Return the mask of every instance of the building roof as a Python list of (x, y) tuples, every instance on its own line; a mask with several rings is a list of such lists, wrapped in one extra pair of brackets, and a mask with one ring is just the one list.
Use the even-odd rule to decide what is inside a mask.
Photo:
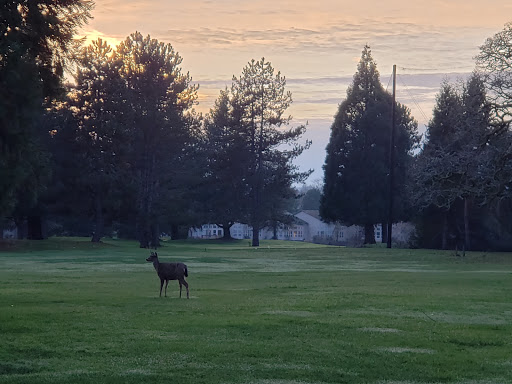
[(301, 211), (311, 216), (320, 221), (323, 221), (321, 217), (320, 218), (319, 210), (305, 210)]

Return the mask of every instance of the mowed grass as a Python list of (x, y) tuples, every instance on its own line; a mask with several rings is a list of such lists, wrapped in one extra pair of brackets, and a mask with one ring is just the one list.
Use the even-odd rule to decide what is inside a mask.
[(150, 251), (138, 248), (135, 242), (108, 241), (96, 246), (85, 239), (52, 239), (44, 241), (4, 244), (0, 256), (0, 383), (257, 383), (268, 384), (357, 383), (402, 384), (433, 383), (460, 383), (469, 384), (512, 383), (512, 254), (471, 253), (463, 260), (448, 252), (373, 248), (355, 249), (286, 242), (264, 242), (259, 249), (250, 248), (247, 242), (168, 242), (158, 251), (161, 261), (185, 261), (189, 268), (190, 300), (179, 299), (178, 282), (170, 282), (167, 299), (158, 297), (159, 281), (151, 264), (144, 262)]

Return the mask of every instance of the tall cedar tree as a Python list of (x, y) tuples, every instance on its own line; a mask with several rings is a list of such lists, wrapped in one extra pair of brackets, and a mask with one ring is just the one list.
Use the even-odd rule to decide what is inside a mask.
[(186, 116), (187, 112), (193, 105), (197, 97), (197, 87), (192, 85), (189, 74), (183, 74), (180, 67), (182, 59), (172, 46), (135, 32), (118, 45), (113, 58), (122, 62), (121, 75), (126, 82), (129, 92), (127, 104), (132, 116), (131, 132), (134, 157), (134, 179), (137, 185), (136, 217), (137, 237), (141, 247), (158, 246), (160, 210), (158, 208), (165, 196), (164, 189), (169, 183), (174, 171), (184, 168), (183, 149), (191, 139), (191, 134)]
[[(44, 133), (38, 130), (43, 110), (44, 102), (55, 97), (60, 93), (64, 69), (67, 65), (77, 44), (73, 38), (78, 28), (89, 20), (93, 2), (86, 0), (53, 0), (23, 1), (3, 0), (0, 6), (0, 201), (0, 214), (8, 214), (16, 204), (31, 205), (35, 204), (39, 192), (44, 188), (48, 173), (48, 156), (41, 143)], [(31, 196), (26, 195), (29, 190)]]
[(211, 116), (218, 116), (226, 115), (222, 123), (218, 122), (208, 129), (217, 129), (221, 133), (211, 136), (222, 141), (215, 145), (228, 148), (213, 160), (218, 163), (210, 170), (218, 175), (211, 175), (223, 184), (216, 184), (219, 191), (226, 191), (234, 197), (230, 209), (234, 211), (239, 210), (238, 216), (245, 216), (241, 221), (249, 223), (253, 229), (252, 246), (259, 246), (259, 231), (276, 217), (274, 210), (283, 205), (276, 202), (288, 197), (293, 183), (305, 180), (312, 171), (300, 172), (292, 161), (311, 145), (309, 141), (302, 145), (297, 142), (306, 130), (305, 126), (288, 129), (284, 129), (289, 123), (292, 117), (284, 115), (292, 100), (291, 93), (285, 90), (286, 81), (279, 71), (276, 75), (271, 64), (263, 58), (258, 61), (253, 60), (244, 68), (240, 77), (234, 77), (229, 97), (224, 91), (221, 95)]
[[(392, 108), (392, 98), (383, 88), (380, 82), (376, 64), (372, 57), (370, 48), (365, 46), (352, 84), (347, 91), (347, 97), (340, 105), (331, 130), (330, 140), (327, 147), (327, 155), (324, 167), (324, 185), (320, 207), (320, 215), (326, 220), (331, 222), (340, 221), (348, 225), (362, 225), (365, 230), (365, 243), (375, 243), (374, 232), (374, 225), (387, 221), (389, 154)], [(418, 143), (417, 124), (405, 106), (396, 104), (395, 159), (395, 177), (394, 196), (396, 211), (395, 217), (399, 218), (406, 214), (403, 197), (406, 171), (410, 161), (410, 153)]]

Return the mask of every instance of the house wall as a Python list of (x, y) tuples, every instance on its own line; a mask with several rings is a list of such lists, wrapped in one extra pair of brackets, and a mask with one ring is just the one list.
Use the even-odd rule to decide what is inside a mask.
[(337, 224), (333, 234), (333, 239), (338, 243), (346, 243), (354, 238), (358, 237), (360, 238), (364, 237), (364, 233), (362, 227), (353, 225), (351, 226), (346, 226), (339, 224)]
[(312, 242), (314, 237), (317, 236), (321, 238), (332, 238), (334, 233), (335, 224), (329, 224), (322, 221), (312, 216), (307, 213), (302, 211), (294, 215), (308, 224), (308, 229), (305, 234), (305, 241)]
[(190, 238), (207, 239), (214, 239), (219, 238), (223, 236), (223, 229), (219, 227), (215, 224), (204, 224), (200, 227), (193, 227), (189, 229), (188, 235)]
[[(328, 244), (335, 243), (343, 244), (352, 241), (356, 238), (364, 239), (364, 232), (360, 226), (346, 226), (339, 224), (329, 224), (322, 221), (306, 212), (302, 211), (295, 215), (300, 223), (295, 223), (288, 225), (280, 225), (277, 234), (278, 240), (299, 241), (305, 241), (309, 242), (318, 241)], [(189, 238), (206, 239), (222, 238), (223, 234), (223, 229), (214, 224), (205, 224), (198, 228), (189, 228)], [(414, 232), (414, 226), (409, 223), (397, 223), (393, 225), (393, 241), (408, 242), (411, 236)], [(231, 236), (236, 239), (252, 239), (252, 227), (247, 224), (235, 223), (230, 229)], [(264, 228), (260, 230), (259, 238), (264, 240), (273, 238), (273, 228)], [(382, 242), (382, 231), (381, 224), (375, 225), (375, 238), (376, 242)]]

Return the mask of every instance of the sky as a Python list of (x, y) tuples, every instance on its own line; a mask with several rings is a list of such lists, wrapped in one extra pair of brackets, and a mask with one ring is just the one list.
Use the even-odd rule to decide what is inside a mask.
[(315, 170), (306, 183), (316, 184), (322, 181), (326, 146), (329, 140), (330, 128), (339, 105), (344, 100), (365, 44), (369, 45), (381, 76), (381, 83), (391, 92), (391, 76), (393, 64), (397, 66), (396, 100), (409, 107), (422, 132), (431, 117), (436, 95), (443, 81), (455, 82), (468, 76), (476, 68), (474, 59), (485, 40), (501, 30), (507, 22), (512, 21), (512, 2), (508, 0), (401, 0), (314, 0), (189, 0), (185, 1), (165, 0), (96, 0), (96, 6), (92, 13), (94, 17), (82, 31), (88, 41), (101, 37), (114, 46), (135, 31), (172, 45), (183, 59), (182, 70), (189, 73), (195, 83), (199, 84), (199, 104), (194, 107), (199, 112), (207, 113), (222, 89), (231, 85), (233, 76), (239, 76), (249, 61), (264, 58), (287, 79), (287, 89), (293, 94), (293, 103), (288, 112), (293, 118), (291, 126), (308, 123), (304, 139), (310, 139), (314, 144), (294, 162), (303, 170)]

